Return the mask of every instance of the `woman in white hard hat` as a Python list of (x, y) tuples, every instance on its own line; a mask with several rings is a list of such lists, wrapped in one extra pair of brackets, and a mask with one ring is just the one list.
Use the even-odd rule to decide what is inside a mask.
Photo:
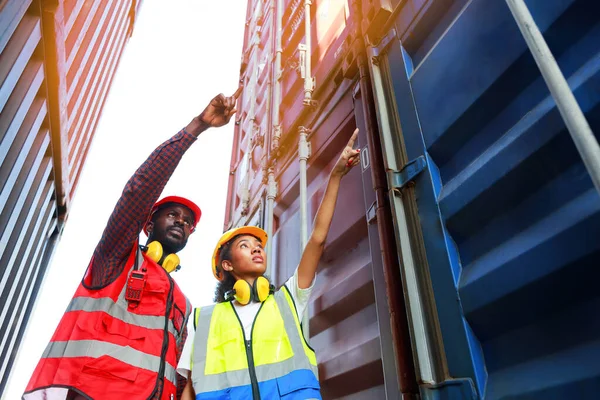
[(354, 150), (353, 146), (358, 133), (358, 128), (353, 134), (330, 174), (326, 190), (314, 222), (314, 227), (294, 275), (277, 291), (265, 276), (267, 262), (264, 247), (268, 239), (266, 232), (257, 227), (247, 226), (233, 229), (222, 235), (214, 251), (212, 266), (214, 275), (219, 282), (215, 298), (217, 304), (196, 309), (194, 315), (194, 330), (190, 330), (177, 371), (189, 379), (181, 399), (187, 400), (196, 399), (321, 399), (315, 354), (302, 335), (300, 322), (305, 311), (313, 284), (318, 263), (322, 255), (333, 216), (341, 179), (349, 170), (359, 163), (359, 150)]

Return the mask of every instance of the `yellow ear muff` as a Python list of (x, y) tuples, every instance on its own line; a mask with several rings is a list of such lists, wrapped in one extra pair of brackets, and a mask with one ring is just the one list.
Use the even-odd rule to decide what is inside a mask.
[(249, 303), (251, 299), (252, 295), (252, 287), (245, 280), (241, 279), (236, 281), (233, 288), (234, 290), (234, 297), (240, 304), (245, 305)]
[(261, 276), (254, 281), (254, 292), (257, 301), (262, 302), (266, 300), (270, 293), (270, 283), (265, 277)]
[(170, 273), (177, 270), (179, 266), (180, 262), (180, 260), (177, 254), (169, 254), (163, 261), (161, 265), (168, 273)]
[(146, 248), (145, 252), (148, 257), (155, 262), (159, 262), (162, 257), (163, 251), (161, 243), (157, 241), (154, 241), (145, 246)]
[[(163, 253), (163, 249), (161, 243), (157, 241), (153, 241), (146, 246), (145, 247), (145, 252), (148, 257), (155, 262), (159, 263), (162, 257)], [(170, 273), (179, 269), (180, 260), (177, 254), (170, 254), (162, 261), (161, 266), (169, 273)]]

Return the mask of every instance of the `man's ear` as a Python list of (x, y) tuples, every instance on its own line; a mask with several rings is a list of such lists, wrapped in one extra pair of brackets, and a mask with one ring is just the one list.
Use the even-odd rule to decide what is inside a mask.
[(232, 263), (228, 260), (223, 260), (221, 263), (221, 268), (226, 271), (230, 272), (233, 270)]
[(154, 224), (153, 221), (149, 221), (146, 225), (146, 229), (148, 233), (149, 236), (152, 233)]

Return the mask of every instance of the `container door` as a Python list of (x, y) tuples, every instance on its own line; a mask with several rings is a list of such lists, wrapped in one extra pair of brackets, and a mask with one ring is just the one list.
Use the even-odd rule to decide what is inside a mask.
[[(397, 234), (419, 370), (424, 398), (544, 399), (596, 399), (600, 385), (600, 319), (596, 318), (600, 304), (600, 291), (596, 288), (600, 277), (600, 199), (530, 53), (504, 0), (432, 2), (406, 24), (409, 6), (400, 11), (395, 25), (377, 48), (371, 48), (371, 65), (384, 153), (387, 159)], [(600, 2), (596, 1), (532, 0), (527, 3), (595, 133), (600, 131)]]

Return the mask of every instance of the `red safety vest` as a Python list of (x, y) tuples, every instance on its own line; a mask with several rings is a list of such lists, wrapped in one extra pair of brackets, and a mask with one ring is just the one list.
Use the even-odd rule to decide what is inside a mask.
[[(75, 389), (92, 399), (148, 399), (160, 394), (160, 399), (170, 400), (176, 398), (176, 374), (177, 360), (176, 351), (191, 311), (191, 305), (175, 282), (163, 268), (137, 251), (137, 246), (132, 252), (123, 271), (115, 281), (100, 290), (90, 290), (91, 274), (89, 268), (36, 368), (23, 396), (24, 400), (64, 398), (65, 388)], [(141, 269), (147, 268), (146, 282), (140, 303), (129, 302), (124, 298), (128, 280), (137, 255)]]

